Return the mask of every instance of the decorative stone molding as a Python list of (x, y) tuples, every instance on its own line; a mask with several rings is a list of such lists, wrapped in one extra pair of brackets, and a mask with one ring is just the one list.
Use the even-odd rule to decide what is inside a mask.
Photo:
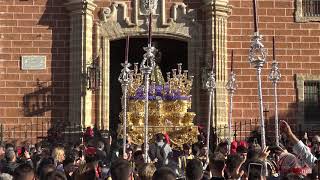
[[(131, 21), (127, 14), (128, 12), (128, 8), (126, 3), (124, 2), (113, 2), (111, 6), (112, 7), (106, 7), (101, 9), (99, 14), (100, 16), (100, 20), (105, 22), (109, 20), (109, 19), (112, 21), (122, 22), (123, 20), (128, 27), (132, 27), (136, 25), (136, 23), (131, 22)], [(121, 16), (121, 19), (118, 19), (119, 15)], [(136, 22), (135, 20), (134, 22)]]
[(304, 16), (302, 1), (303, 0), (295, 0), (295, 21), (298, 22), (305, 22), (320, 21), (320, 17), (318, 16), (319, 17), (313, 16), (315, 17), (309, 16)]
[(304, 129), (309, 128), (315, 124), (309, 125), (304, 121), (304, 100), (304, 82), (306, 81), (310, 81), (314, 80), (316, 81), (320, 81), (320, 75), (304, 74), (296, 74), (296, 83), (297, 91), (298, 109), (298, 114), (297, 119), (298, 117), (297, 123)]
[(84, 78), (82, 78), (86, 73), (87, 66), (92, 62), (92, 44), (93, 12), (96, 7), (92, 0), (69, 0), (65, 5), (70, 12), (70, 21), (71, 25), (70, 40), (70, 74), (69, 97), (69, 121), (75, 123), (79, 124), (83, 127), (91, 126), (93, 125), (92, 118), (92, 92), (88, 90), (86, 84), (83, 82)]
[[(128, 35), (132, 37), (135, 36), (142, 36), (147, 37), (147, 27), (145, 21), (147, 17), (140, 12), (140, 0), (133, 0), (132, 5), (133, 5), (131, 13), (132, 21), (131, 21), (126, 12), (128, 8), (125, 3), (116, 1), (109, 7), (102, 8), (100, 14), (99, 33), (102, 39), (102, 50), (103, 48), (102, 57), (102, 91), (101, 102), (102, 100), (101, 115), (106, 128), (108, 128), (109, 120), (109, 88), (110, 84), (109, 80), (110, 52), (110, 41), (117, 39), (125, 38)], [(188, 66), (189, 72), (195, 76), (194, 87), (200, 87), (200, 74), (198, 74), (201, 60), (202, 38), (202, 32), (201, 25), (196, 20), (196, 11), (187, 8), (187, 6), (183, 3), (174, 3), (171, 7), (170, 17), (168, 19), (165, 13), (166, 5), (165, 0), (158, 0), (158, 4), (155, 15), (153, 15), (153, 24), (152, 31), (155, 36), (168, 37), (188, 42)], [(200, 93), (199, 88), (193, 88), (193, 111), (200, 112)]]

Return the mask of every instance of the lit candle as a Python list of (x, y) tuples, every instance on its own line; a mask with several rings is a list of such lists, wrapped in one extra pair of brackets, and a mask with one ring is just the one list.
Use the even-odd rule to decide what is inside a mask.
[(254, 32), (258, 32), (258, 28), (257, 13), (256, 0), (253, 0), (253, 10), (254, 24)]
[(149, 20), (149, 32), (148, 39), (149, 41), (148, 43), (151, 47), (152, 39), (152, 14), (150, 11)]
[(126, 41), (125, 54), (125, 63), (128, 63), (129, 47), (129, 36), (127, 36)]
[(214, 45), (214, 49), (212, 53), (213, 58), (212, 59), (212, 71), (214, 71), (215, 65), (216, 49), (217, 49), (216, 46), (217, 45), (216, 40), (217, 36), (216, 38), (216, 28), (217, 24), (216, 26), (217, 15), (216, 6), (214, 9), (214, 42), (213, 40)]
[(215, 67), (215, 51), (212, 51), (212, 71), (214, 71)]
[(233, 63), (234, 59), (233, 61), (234, 55), (234, 51), (232, 49), (231, 54), (231, 72), (233, 72), (233, 65), (234, 61)]
[(275, 38), (274, 35), (272, 40), (273, 42), (273, 60), (277, 59), (276, 58), (275, 51)]

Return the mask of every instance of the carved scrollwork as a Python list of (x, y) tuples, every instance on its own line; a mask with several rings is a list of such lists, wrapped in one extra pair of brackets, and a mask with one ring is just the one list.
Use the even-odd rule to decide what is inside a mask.
[(100, 20), (103, 22), (111, 21), (120, 22), (122, 21), (123, 22), (129, 27), (133, 27), (135, 24), (131, 22), (131, 21), (127, 14), (128, 10), (127, 4), (124, 2), (113, 2), (111, 6), (112, 7), (107, 7), (101, 8), (100, 13), (99, 11)]
[(102, 7), (99, 13), (99, 16), (101, 21), (105, 21), (112, 16), (113, 11), (114, 10), (109, 7), (104, 7), (103, 9)]

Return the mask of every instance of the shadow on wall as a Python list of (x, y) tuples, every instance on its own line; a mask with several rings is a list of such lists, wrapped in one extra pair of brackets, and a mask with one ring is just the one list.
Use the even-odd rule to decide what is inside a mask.
[(44, 116), (45, 114), (45, 112), (50, 111), (53, 109), (52, 96), (52, 86), (46, 87), (43, 86), (44, 82), (42, 85), (37, 79), (37, 82), (38, 90), (34, 92), (24, 95), (23, 100), (24, 112), (24, 116), (28, 117), (39, 116)]
[(38, 26), (44, 26), (51, 30), (52, 35), (52, 39), (47, 40), (52, 41), (50, 55), (51, 53), (51, 64), (48, 68), (49, 73), (51, 69), (51, 86), (46, 88), (43, 90), (40, 89), (33, 94), (38, 93), (39, 96), (43, 96), (43, 93), (48, 93), (46, 98), (48, 104), (43, 104), (46, 106), (41, 106), (38, 110), (31, 113), (41, 113), (41, 111), (51, 111), (51, 115), (50, 120), (53, 127), (57, 125), (68, 125), (68, 102), (69, 68), (69, 37), (70, 29), (69, 18), (68, 13), (64, 6), (65, 0), (47, 0), (45, 11), (38, 22)]
[[(34, 75), (37, 79), (37, 87), (34, 92), (24, 95), (23, 100), (23, 113), (25, 117), (28, 117), (28, 124), (19, 124), (9, 129), (1, 124), (1, 140), (8, 141), (27, 141), (31, 142), (40, 141), (52, 131), (52, 129), (59, 129), (60, 131), (64, 131), (70, 123), (68, 121), (68, 109), (69, 67), (69, 40), (70, 26), (68, 13), (64, 6), (65, 0), (46, 0), (45, 9), (38, 22), (33, 28), (33, 33), (40, 38), (33, 41), (35, 47), (39, 48), (39, 54), (46, 55), (49, 63), (46, 70), (42, 71)], [(30, 123), (31, 120), (35, 122)]]

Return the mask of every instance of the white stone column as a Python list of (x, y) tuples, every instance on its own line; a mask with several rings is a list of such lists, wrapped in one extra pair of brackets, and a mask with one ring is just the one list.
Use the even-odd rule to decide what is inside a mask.
[(87, 86), (84, 82), (84, 76), (86, 73), (87, 66), (92, 62), (92, 42), (93, 20), (93, 12), (96, 6), (92, 0), (68, 0), (65, 5), (70, 12), (70, 24), (71, 28), (70, 35), (70, 73), (69, 96), (69, 121), (81, 125), (82, 127), (93, 126), (92, 117), (92, 92), (89, 90), (87, 90)]

